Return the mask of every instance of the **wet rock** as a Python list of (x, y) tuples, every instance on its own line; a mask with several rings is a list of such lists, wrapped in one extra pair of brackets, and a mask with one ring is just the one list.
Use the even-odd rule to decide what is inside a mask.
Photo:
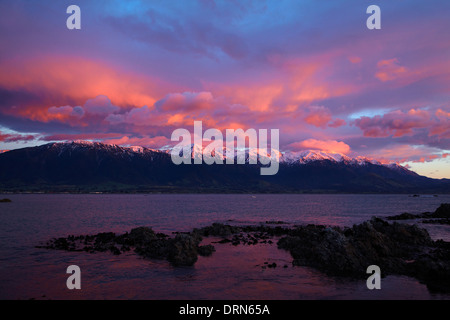
[(416, 226), (396, 223), (390, 224), (378, 218), (373, 219), (346, 229), (335, 227), (330, 227), (311, 225), (300, 227), (293, 231), (291, 235), (281, 238), (278, 242), (278, 248), (289, 250), (294, 259), (293, 265), (311, 266), (332, 275), (343, 275), (359, 277), (365, 277), (365, 271), (368, 266), (374, 264), (379, 265), (385, 274), (390, 273), (405, 273), (407, 259), (412, 259), (421, 247), (432, 245), (432, 241), (427, 231)]
[(204, 246), (199, 246), (197, 250), (199, 255), (204, 256), (211, 256), (212, 254), (212, 253), (216, 251), (214, 246), (212, 245), (202, 245)]
[(413, 219), (434, 218), (450, 218), (450, 204), (448, 203), (442, 203), (432, 214), (431, 212), (427, 212), (419, 214), (402, 213), (402, 214), (394, 216), (389, 216), (385, 218), (388, 220), (408, 220)]
[(198, 253), (197, 249), (198, 243), (195, 238), (190, 235), (184, 234), (178, 234), (175, 238), (171, 240), (168, 253), (168, 259), (173, 265), (178, 266), (192, 266), (198, 259), (197, 255)]
[(439, 247), (427, 253), (420, 254), (418, 258), (413, 261), (409, 266), (409, 275), (415, 277), (424, 282), (431, 291), (442, 292), (450, 292), (450, 251), (448, 247), (450, 243), (447, 243), (447, 248)]
[(115, 234), (111, 232), (106, 232), (108, 233), (100, 233), (96, 235), (94, 245), (94, 250), (97, 251), (104, 252), (110, 249), (110, 247), (114, 244), (115, 238)]
[(211, 236), (218, 236), (225, 237), (230, 236), (241, 231), (241, 228), (224, 224), (218, 223), (214, 223), (210, 226), (199, 229), (194, 229), (193, 233), (197, 233), (201, 235), (206, 237)]
[(281, 221), (277, 221), (269, 220), (271, 221), (267, 221), (264, 223), (269, 224), (285, 224), (285, 222)]
[(232, 242), (230, 239), (226, 238), (224, 239), (223, 239), (219, 241), (213, 242), (216, 243), (223, 244)]
[(389, 216), (385, 218), (388, 220), (411, 220), (423, 217), (423, 215), (422, 214), (418, 215), (407, 213), (401, 213), (403, 214), (393, 216)]
[[(104, 233), (100, 233), (96, 235), (95, 239), (95, 243), (97, 244), (101, 244), (113, 242), (115, 239), (115, 233), (111, 232), (106, 232)], [(73, 237), (70, 239), (70, 236), (69, 239), (70, 240), (73, 240)]]
[(144, 245), (151, 242), (157, 238), (154, 231), (151, 228), (147, 227), (139, 227), (131, 230), (128, 236), (128, 240), (129, 239), (131, 244), (134, 245)]
[(9, 203), (13, 201), (10, 199), (4, 198), (6, 199), (2, 199), (1, 198), (0, 203)]
[(135, 250), (136, 253), (145, 258), (152, 259), (167, 259), (171, 246), (170, 240), (160, 239), (153, 239), (153, 240), (140, 244), (136, 245)]
[(115, 246), (111, 246), (109, 249), (111, 252), (112, 253), (115, 255), (120, 255), (121, 253), (121, 251)]

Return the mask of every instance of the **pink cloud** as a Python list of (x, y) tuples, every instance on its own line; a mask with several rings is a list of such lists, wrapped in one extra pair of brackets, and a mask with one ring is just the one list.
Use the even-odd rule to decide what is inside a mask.
[(329, 127), (336, 128), (343, 126), (347, 124), (345, 120), (341, 119), (336, 119), (334, 120), (328, 124)]
[(352, 57), (348, 57), (348, 59), (351, 63), (356, 64), (361, 63), (362, 59), (360, 57), (356, 56), (350, 56)]
[(31, 141), (37, 138), (33, 135), (9, 134), (2, 134), (0, 131), (0, 142), (4, 142), (8, 143), (15, 142), (20, 142)]
[(410, 109), (410, 110), (406, 112), (399, 110), (388, 113), (382, 116), (375, 116), (371, 118), (365, 116), (358, 119), (353, 122), (364, 132), (364, 136), (369, 137), (388, 137), (392, 135), (394, 137), (399, 137), (413, 134), (414, 130), (417, 129), (426, 128), (432, 125), (432, 121), (430, 118), (430, 113), (425, 110)]
[(308, 108), (307, 115), (304, 117), (304, 121), (309, 124), (321, 128), (326, 128), (327, 126), (337, 128), (346, 124), (346, 121), (342, 119), (332, 119), (332, 115), (329, 109), (322, 106), (314, 106)]
[(319, 106), (321, 107), (310, 107), (307, 115), (304, 119), (305, 122), (311, 125), (324, 128), (331, 121), (332, 117), (331, 112), (326, 108)]
[(134, 137), (124, 136), (116, 139), (108, 139), (104, 141), (104, 143), (111, 144), (127, 146), (141, 146), (145, 147), (158, 149), (166, 145), (174, 144), (169, 138), (164, 136), (148, 137), (149, 136), (143, 137)]
[(47, 141), (65, 141), (86, 140), (101, 140), (111, 138), (117, 138), (122, 136), (124, 134), (120, 133), (81, 133), (79, 134), (58, 134), (50, 135), (43, 137), (40, 138), (40, 140)]
[(429, 162), (441, 158), (445, 158), (447, 154), (441, 154), (439, 149), (425, 146), (413, 146), (406, 144), (395, 144), (378, 150), (370, 155), (372, 157), (384, 163), (389, 163), (393, 162), (402, 163), (408, 162), (421, 163)]
[(341, 141), (329, 140), (324, 140), (308, 139), (303, 141), (290, 144), (288, 147), (295, 151), (306, 150), (318, 150), (331, 153), (335, 153), (346, 154), (350, 153), (350, 146), (345, 143)]
[(68, 119), (73, 118), (79, 119), (83, 117), (85, 113), (84, 109), (80, 106), (73, 107), (69, 106), (63, 106), (59, 107), (52, 107), (48, 109), (48, 114), (47, 121), (52, 120), (67, 121)]
[(117, 112), (121, 109), (120, 108), (112, 104), (111, 100), (106, 96), (104, 95), (100, 95), (92, 99), (88, 99), (84, 105), (84, 110), (88, 113), (95, 115), (106, 115)]
[(377, 63), (377, 67), (378, 71), (375, 75), (376, 78), (383, 82), (390, 81), (402, 76), (403, 75), (408, 71), (405, 67), (399, 65), (398, 63), (398, 59), (397, 58), (393, 58), (393, 59), (386, 60), (382, 60)]

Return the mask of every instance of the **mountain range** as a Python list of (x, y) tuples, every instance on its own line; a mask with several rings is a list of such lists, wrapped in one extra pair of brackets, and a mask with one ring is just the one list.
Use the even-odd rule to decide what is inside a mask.
[[(205, 165), (176, 165), (172, 163), (169, 148), (158, 150), (141, 147), (124, 147), (94, 142), (75, 141), (63, 143), (51, 143), (35, 147), (30, 147), (8, 151), (0, 154), (0, 192), (119, 192), (218, 193), (445, 193), (450, 192), (450, 179), (433, 179), (419, 175), (395, 163), (383, 164), (375, 160), (362, 157), (351, 158), (344, 155), (310, 150), (295, 152), (280, 153), (280, 167), (278, 173), (272, 176), (260, 176), (260, 165), (248, 164), (248, 150), (246, 154), (246, 165)], [(224, 151), (220, 156), (225, 158), (227, 153)], [(191, 149), (200, 148), (192, 144)]]

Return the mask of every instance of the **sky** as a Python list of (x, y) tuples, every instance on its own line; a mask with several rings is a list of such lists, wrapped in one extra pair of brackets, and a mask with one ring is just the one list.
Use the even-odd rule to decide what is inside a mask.
[[(127, 146), (137, 145), (156, 148), (171, 144), (171, 133), (178, 128), (193, 130), (193, 121), (202, 121), (204, 128), (231, 129), (280, 129), (280, 150), (295, 151), (309, 149), (369, 157), (385, 162), (397, 162), (423, 175), (436, 178), (450, 178), (450, 0), (377, 0), (373, 1), (357, 0), (244, 0), (124, 1), (0, 0), (0, 150), (9, 150), (59, 141), (88, 140)], [(367, 6), (377, 4), (381, 10), (381, 30), (369, 30), (366, 26)], [(73, 3), (81, 8), (81, 30), (68, 30), (66, 8)]]

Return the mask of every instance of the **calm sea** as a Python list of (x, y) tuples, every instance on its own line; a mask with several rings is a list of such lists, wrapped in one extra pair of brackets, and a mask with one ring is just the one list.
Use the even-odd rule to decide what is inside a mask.
[[(138, 226), (149, 226), (160, 232), (187, 231), (216, 222), (236, 224), (256, 224), (271, 220), (280, 220), (290, 224), (319, 224), (349, 226), (377, 216), (381, 217), (405, 212), (416, 213), (435, 210), (441, 203), (450, 202), (450, 195), (411, 197), (407, 195), (162, 195), (80, 195), (8, 194), (0, 197), (12, 199), (13, 203), (0, 203), (0, 299), (233, 299), (449, 299), (450, 295), (435, 294), (429, 291), (426, 286), (411, 278), (400, 276), (388, 276), (382, 280), (382, 290), (368, 290), (364, 281), (328, 277), (313, 269), (291, 266), (292, 259), (289, 253), (277, 249), (276, 245), (244, 246), (235, 247), (228, 244), (216, 244), (216, 252), (210, 257), (200, 257), (194, 267), (174, 268), (165, 261), (141, 259), (133, 253), (116, 256), (106, 253), (74, 253), (33, 248), (39, 244), (54, 237), (62, 237), (71, 234), (92, 234), (109, 231), (121, 233)], [(71, 264), (79, 265), (82, 275), (82, 290), (69, 291), (66, 287), (66, 268)], [(422, 225), (427, 228), (434, 239), (450, 240), (450, 226)], [(274, 262), (288, 268), (262, 269), (264, 262)]]

